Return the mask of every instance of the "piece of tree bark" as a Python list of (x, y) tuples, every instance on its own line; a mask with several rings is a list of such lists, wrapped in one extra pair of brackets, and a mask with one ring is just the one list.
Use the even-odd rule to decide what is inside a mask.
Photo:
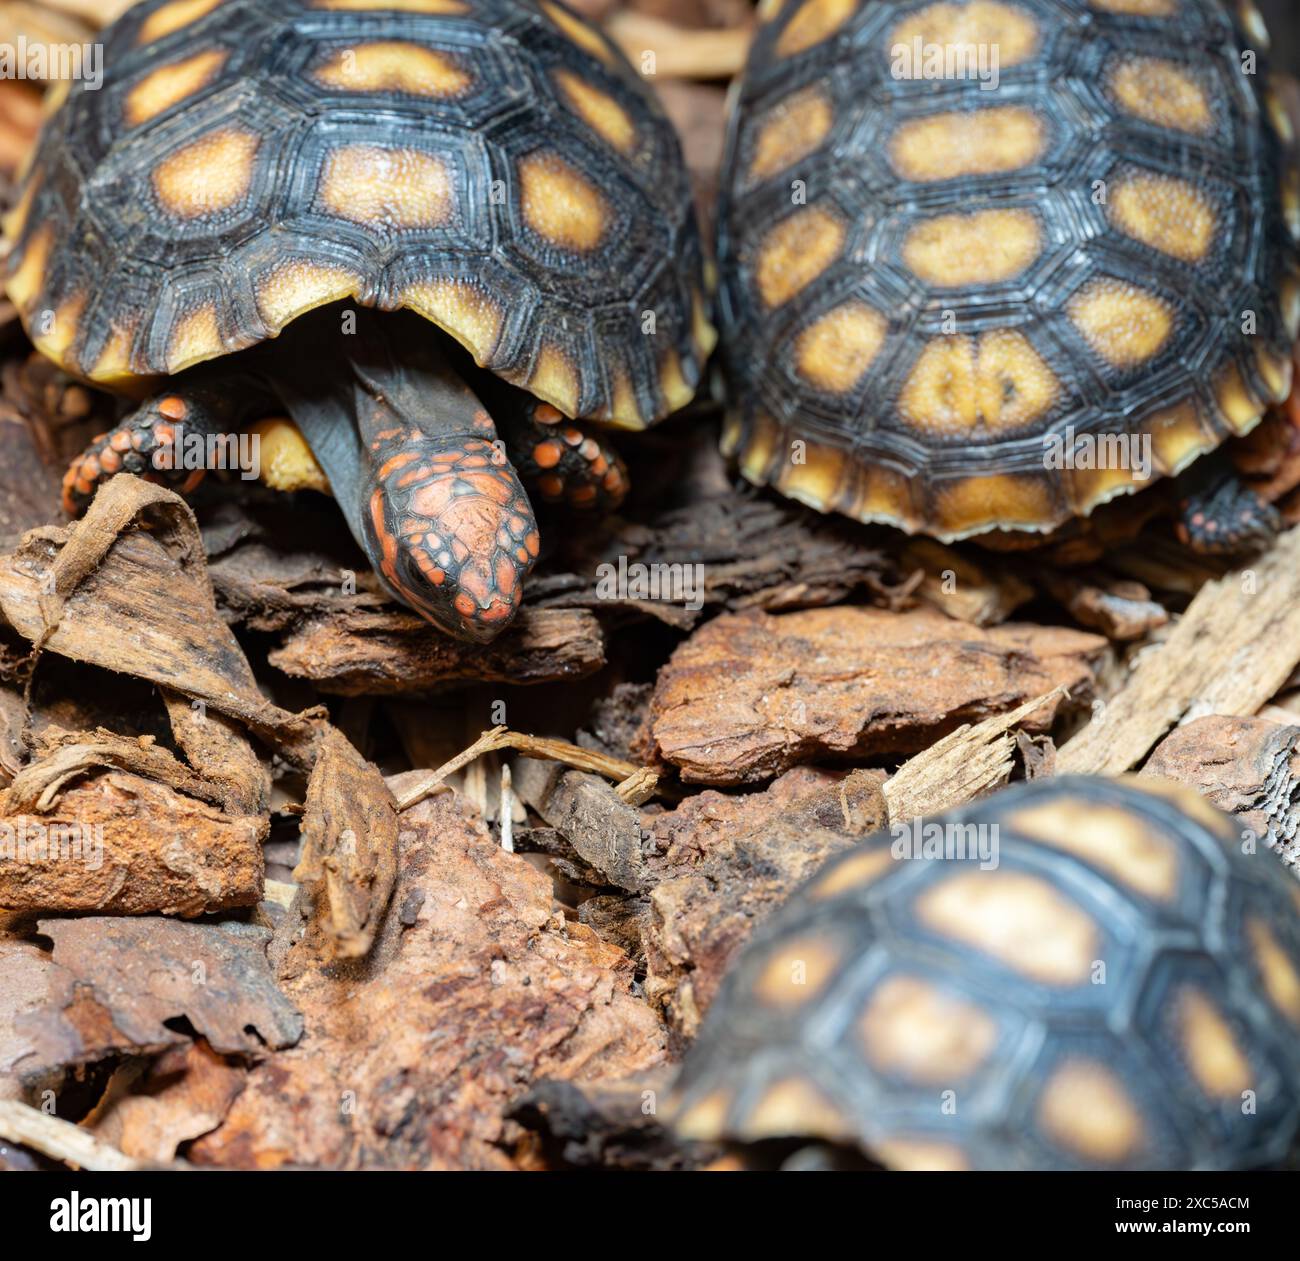
[(196, 524), (189, 508), (178, 495), (128, 475), (119, 475), (103, 485), (84, 518), (66, 529), (50, 527), (30, 532), (16, 551), (0, 558), (0, 613), (38, 652), (45, 651), (149, 681), (245, 723), (297, 764), (310, 765), (321, 723), (319, 714), (291, 715), (265, 701), (234, 635), (218, 616)]
[(919, 569), (923, 576), (915, 591), (918, 598), (953, 618), (980, 626), (990, 626), (1004, 623), (1016, 609), (1034, 596), (1033, 588), (989, 555), (986, 563), (979, 563), (969, 555), (930, 539), (918, 538), (909, 541), (902, 551), (902, 567)]
[(1150, 591), (1142, 584), (1133, 580), (1115, 579), (1105, 574), (1087, 571), (1058, 570), (1042, 567), (1034, 571), (1035, 580), (1081, 624), (1097, 630), (1113, 640), (1126, 641), (1140, 638), (1169, 622), (1168, 610), (1152, 598)]
[[(22, 963), (27, 987), (41, 990), (35, 1002), (9, 1004), (9, 1028), (0, 1023), (0, 1047), (9, 1047), (0, 1069), (28, 1087), (48, 1081), (52, 1072), (120, 1055), (149, 1055), (191, 1040), (174, 1026), (182, 1017), (218, 1051), (253, 1058), (297, 1042), (304, 1032), (301, 1016), (275, 986), (266, 957), (267, 930), (244, 924), (191, 924), (160, 918), (89, 917), (38, 922), (38, 933), (53, 940), (53, 953), (44, 965), (27, 950), (15, 955), (13, 945), (4, 948)], [(0, 1020), (7, 1006), (0, 1000)]]
[(733, 797), (709, 790), (689, 799), (672, 811), (647, 819), (645, 825), (656, 849), (649, 861), (652, 888), (642, 931), (646, 954), (646, 992), (680, 1040), (692, 1039), (737, 951), (749, 938), (757, 924), (831, 856), (886, 824), (881, 772), (856, 772), (849, 778), (800, 767), (785, 774), (762, 793)]
[(122, 771), (107, 771), (79, 780), (57, 796), (41, 814), (7, 813), (0, 816), (0, 906), (15, 912), (96, 912), (119, 915), (170, 914), (192, 917), (224, 909), (255, 905), (261, 897), (263, 874), (262, 842), (267, 826), (263, 816), (231, 817), (217, 807), (181, 794), (164, 784)]
[[(678, 649), (659, 674), (651, 710), (652, 752), (679, 769), (685, 781), (727, 785), (762, 781), (797, 763), (828, 758), (857, 758), (919, 751), (964, 723), (1000, 714), (1057, 688), (1067, 689), (1072, 705), (1090, 700), (1095, 663), (1108, 647), (1100, 637), (1063, 628), (1010, 624), (986, 630), (950, 619), (929, 608), (900, 613), (867, 608), (841, 607), (778, 616), (755, 613), (722, 616), (706, 624)], [(1025, 719), (1028, 730), (1049, 729), (1063, 701), (1060, 695)]]
[(1191, 722), (1170, 733), (1153, 752), (1141, 774), (1170, 778), (1194, 788), (1216, 806), (1241, 820), (1243, 828), (1276, 852), (1283, 863), (1300, 879), (1300, 726), (1282, 725), (1264, 719), (1209, 716)]
[(342, 958), (356, 958), (367, 954), (389, 903), (396, 875), (398, 816), (391, 792), (377, 769), (361, 757), (341, 733), (331, 727), (320, 740), (318, 759), (310, 777), (302, 826), (303, 852), (293, 878), (319, 893), (323, 925), (333, 950)]
[(358, 610), (324, 619), (309, 620), (287, 632), (280, 646), (269, 654), (270, 663), (290, 676), (312, 680), (321, 691), (341, 695), (397, 695), (464, 681), (489, 681), (516, 684), (532, 684), (581, 679), (604, 666), (605, 637), (595, 617), (582, 610), (524, 608), (515, 625), (489, 646), (468, 645), (447, 637), (413, 614), (396, 609)]
[(1088, 726), (1059, 750), (1059, 773), (1118, 774), (1138, 764), (1172, 726), (1209, 714), (1252, 715), (1279, 690), (1300, 660), (1300, 530), (1287, 531), (1256, 561), (1204, 586), (1162, 644), (1143, 654), (1124, 689), (1110, 700)]
[(633, 971), (624, 953), (555, 913), (549, 880), (520, 856), (507, 854), (450, 793), (417, 804), (403, 816), (398, 884), (370, 958), (321, 969), (310, 937), (290, 933), (282, 964), (283, 988), (305, 1013), (311, 1037), (256, 1068), (224, 1124), (189, 1149), (192, 1162), (240, 1168), (497, 1169), (520, 1167), (514, 1145), (523, 1132), (505, 1116), (514, 1100), (542, 1077), (578, 1081), (637, 1075), (664, 1061), (664, 1030), (647, 1006), (633, 995)]
[(984, 720), (975, 726), (963, 726), (907, 761), (882, 787), (890, 821), (905, 821), (937, 814), (969, 802), (1006, 782), (1012, 772), (1015, 740), (1008, 732), (1043, 706), (1050, 706), (1059, 696), (1060, 689), (1026, 703), (1010, 713)]
[(640, 812), (621, 798), (607, 782), (595, 775), (524, 757), (513, 763), (513, 785), (519, 797), (571, 843), (578, 855), (619, 888), (636, 893), (644, 886), (645, 873)]
[(133, 1060), (115, 1072), (101, 1100), (81, 1125), (130, 1158), (149, 1164), (162, 1165), (174, 1161), (179, 1146), (218, 1128), (246, 1083), (247, 1067), (215, 1052), (201, 1039), (164, 1051), (155, 1061)]
[(145, 1167), (79, 1126), (17, 1101), (0, 1099), (0, 1138), (22, 1145), (78, 1169), (96, 1172), (121, 1172), (134, 1171)]
[(610, 593), (600, 581), (603, 572), (617, 575), (621, 561), (630, 576), (633, 566), (699, 566), (699, 601), (703, 609), (760, 609), (779, 611), (832, 605), (863, 589), (891, 603), (907, 598), (908, 586), (874, 533), (857, 523), (819, 514), (798, 504), (773, 499), (739, 497), (730, 489), (725, 493), (702, 493), (686, 506), (670, 508), (654, 515), (648, 523), (624, 521), (611, 531), (585, 531), (560, 539), (560, 551), (531, 582), (531, 599), (547, 607), (580, 607), (600, 611), (623, 608), (654, 617), (682, 630), (694, 626), (702, 614), (677, 603), (639, 599), (631, 594)]

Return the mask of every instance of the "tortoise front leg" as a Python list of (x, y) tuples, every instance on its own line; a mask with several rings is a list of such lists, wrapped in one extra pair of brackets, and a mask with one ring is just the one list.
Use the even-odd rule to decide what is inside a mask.
[(1175, 480), (1177, 520), (1176, 530), (1181, 541), (1197, 552), (1209, 555), (1229, 555), (1266, 547), (1281, 529), (1281, 519), (1277, 511), (1242, 482), (1225, 453), (1221, 449), (1198, 459)]
[(130, 412), (112, 431), (98, 436), (72, 463), (63, 479), (63, 503), (68, 514), (76, 516), (86, 509), (102, 482), (123, 471), (189, 494), (210, 470), (228, 468), (248, 473), (240, 435), (248, 421), (270, 409), (269, 397), (250, 379), (223, 379), (220, 384), (204, 375), (176, 380), (175, 387)]
[(565, 417), (554, 407), (518, 390), (509, 390), (510, 398), (497, 407), (498, 422), (510, 459), (531, 492), (544, 503), (600, 513), (614, 511), (620, 506), (630, 486), (625, 464), (612, 447)]

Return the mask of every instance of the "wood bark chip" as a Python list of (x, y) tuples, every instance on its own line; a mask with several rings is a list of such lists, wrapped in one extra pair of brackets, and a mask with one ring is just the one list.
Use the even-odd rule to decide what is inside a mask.
[(147, 1167), (79, 1126), (17, 1101), (0, 1099), (0, 1138), (32, 1149), (75, 1168), (96, 1172), (127, 1172)]
[(125, 474), (106, 482), (83, 519), (67, 528), (51, 527), (29, 533), (16, 551), (0, 558), (0, 613), (34, 648), (146, 680), (244, 723), (289, 757), (309, 766), (320, 723), (319, 716), (290, 714), (264, 700), (234, 635), (218, 616), (193, 513), (178, 495)]
[(202, 1039), (164, 1051), (155, 1061), (134, 1060), (115, 1072), (102, 1098), (81, 1125), (130, 1158), (149, 1164), (166, 1164), (174, 1161), (179, 1146), (218, 1128), (244, 1086), (248, 1069), (216, 1053)]
[(787, 772), (763, 792), (739, 797), (706, 790), (669, 812), (645, 820), (656, 851), (649, 859), (652, 888), (642, 930), (646, 956), (646, 993), (680, 1039), (692, 1039), (733, 958), (757, 925), (833, 854), (851, 846), (886, 823), (885, 803), (880, 790), (884, 772), (857, 771), (848, 779), (805, 767)]
[(1209, 714), (1240, 716), (1253, 714), (1276, 693), (1300, 661), (1300, 527), (1281, 535), (1269, 550), (1252, 563), (1204, 586), (1162, 644), (1142, 656), (1123, 690), (1107, 703), (1098, 717), (1059, 750), (1059, 773), (1118, 774), (1137, 765), (1172, 726)]
[[(855, 522), (824, 516), (791, 502), (765, 498), (739, 498), (729, 487), (725, 493), (702, 494), (687, 507), (671, 508), (656, 514), (648, 523), (620, 522), (612, 532), (585, 531), (561, 540), (561, 553), (530, 581), (532, 599), (548, 607), (585, 608), (600, 611), (622, 608), (655, 617), (678, 629), (690, 629), (699, 621), (702, 610), (760, 608), (771, 612), (832, 605), (863, 589), (890, 603), (906, 598), (909, 587), (900, 582), (898, 568), (871, 531)], [(630, 575), (634, 566), (700, 567), (699, 612), (685, 607), (683, 602), (646, 600), (606, 590), (599, 581), (604, 565), (616, 576), (621, 566)]]
[(571, 844), (578, 855), (617, 887), (632, 892), (641, 890), (645, 881), (645, 862), (642, 850), (642, 829), (640, 813), (599, 776), (524, 757), (513, 763), (513, 784), (518, 795)]
[(236, 817), (154, 780), (119, 771), (107, 771), (89, 777), (56, 794), (56, 799), (39, 814), (6, 811), (0, 818), (0, 905), (14, 912), (95, 912), (118, 915), (171, 914), (189, 917), (258, 903), (264, 876), (262, 842), (268, 830), (265, 816)]
[(323, 913), (333, 947), (344, 959), (366, 955), (390, 899), (396, 874), (398, 820), (395, 802), (379, 771), (364, 759), (340, 733), (330, 728), (321, 739), (318, 758), (310, 778), (302, 827), (303, 855), (293, 875), (298, 882), (319, 889), (324, 895)]
[[(292, 933), (280, 971), (285, 992), (303, 1010), (311, 1036), (255, 1068), (224, 1124), (190, 1148), (192, 1162), (240, 1168), (304, 1167), (388, 1169), (498, 1169), (520, 1167), (513, 1145), (522, 1132), (505, 1116), (513, 1101), (541, 1078), (581, 1081), (638, 1075), (664, 1061), (664, 1030), (645, 1003), (633, 995), (633, 971), (624, 953), (555, 913), (549, 880), (519, 856), (504, 853), (485, 828), (449, 793), (420, 803), (403, 816), (398, 882), (370, 957), (320, 969), (309, 924), (304, 936)], [(399, 795), (414, 777), (407, 775), (392, 786)]]
[(1050, 707), (1064, 691), (1060, 687), (1006, 714), (994, 717), (973, 726), (965, 725), (910, 759), (882, 787), (891, 822), (913, 820), (950, 810), (988, 792), (1006, 782), (1011, 774), (1016, 741), (1009, 733), (1041, 707)]
[(605, 664), (605, 637), (595, 617), (582, 610), (524, 608), (514, 626), (490, 645), (476, 647), (449, 638), (415, 615), (393, 608), (341, 612), (326, 619), (308, 619), (285, 634), (282, 644), (269, 653), (270, 663), (290, 676), (312, 680), (324, 692), (342, 695), (399, 695), (463, 681), (490, 681), (520, 685), (579, 679), (593, 674)]
[[(928, 608), (899, 613), (867, 608), (839, 607), (774, 617), (760, 612), (723, 616), (710, 622), (679, 647), (660, 673), (651, 708), (652, 752), (678, 768), (685, 781), (729, 785), (761, 781), (803, 761), (918, 752), (963, 723), (1001, 714), (1057, 688), (1066, 688), (1073, 704), (1090, 700), (1095, 664), (1108, 645), (1098, 636), (1056, 627), (1010, 624), (986, 630), (950, 619)], [(1062, 702), (1062, 693), (1029, 715), (1024, 725), (1037, 732), (1050, 727)]]
[(1005, 622), (1016, 609), (1034, 596), (1034, 589), (1009, 570), (997, 568), (993, 563), (980, 563), (964, 553), (933, 540), (918, 538), (909, 541), (903, 550), (901, 560), (904, 568), (916, 568), (923, 576), (916, 590), (917, 597), (955, 619), (981, 626), (991, 626)]
[(6, 959), (21, 976), (17, 994), (0, 1003), (0, 1042), (6, 1050), (0, 1071), (25, 1086), (46, 1081), (52, 1072), (122, 1054), (151, 1054), (191, 1040), (168, 1024), (184, 1017), (218, 1052), (254, 1058), (298, 1042), (303, 1032), (302, 1017), (276, 987), (266, 956), (269, 931), (246, 924), (191, 924), (159, 918), (88, 917), (79, 919), (39, 921), (38, 932), (53, 941), (53, 953), (44, 961), (26, 944), (0, 940)]
[[(266, 836), (268, 781), (247, 736), (253, 732), (293, 765), (313, 771), (304, 828), (308, 843), (302, 878), (324, 891), (326, 920), (339, 935), (335, 947), (346, 956), (364, 949), (391, 889), (397, 827), (379, 775), (348, 749), (319, 710), (293, 715), (264, 699), (241, 648), (218, 614), (195, 519), (186, 503), (170, 491), (125, 475), (106, 482), (83, 519), (66, 529), (49, 528), (29, 533), (16, 551), (0, 559), (0, 613), (34, 648), (151, 682), (162, 689), (175, 736), (193, 771), (156, 749), (128, 750), (129, 743), (103, 732), (92, 740), (75, 738), (29, 772), (45, 793), (96, 760), (129, 761), (133, 770), (162, 779), (160, 787), (116, 781), (112, 787), (129, 799), (113, 817), (93, 816), (129, 842), (127, 855), (107, 870), (123, 879), (107, 896), (103, 880), (90, 880), (79, 896), (59, 873), (58, 902), (47, 901), (49, 872), (19, 872), (22, 898), (8, 905), (45, 909), (180, 910), (188, 914), (258, 900), (262, 872), (259, 847), (254, 868), (242, 859)], [(172, 826), (182, 863), (159, 871), (148, 865), (153, 852), (176, 854), (177, 845), (160, 845), (159, 830)], [(225, 820), (176, 795), (181, 792), (221, 804), (232, 816)], [(190, 867), (190, 890), (174, 889), (168, 873)], [(146, 813), (129, 808), (132, 792), (155, 798)], [(359, 840), (355, 852), (346, 852), (347, 835)], [(225, 823), (239, 830), (234, 838), (222, 832)], [(10, 894), (0, 882), (0, 906)]]
[(1177, 729), (1161, 742), (1143, 768), (1142, 774), (1169, 778), (1190, 786), (1224, 811), (1240, 819), (1244, 832), (1250, 831), (1300, 879), (1300, 733), (1300, 726), (1278, 724), (1264, 719), (1207, 716)]

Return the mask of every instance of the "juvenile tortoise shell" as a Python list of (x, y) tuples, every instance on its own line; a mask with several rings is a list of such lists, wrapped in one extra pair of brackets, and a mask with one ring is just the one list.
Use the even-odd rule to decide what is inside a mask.
[[(1105, 443), (1073, 469), (1050, 467), (1075, 437), (1149, 437), (1154, 475), (1174, 474), (1227, 437), (1252, 430), (1267, 406), (1288, 396), (1300, 303), (1294, 260), (1300, 213), (1291, 124), (1265, 76), (1266, 31), (1253, 5), (1190, 0), (778, 0), (767, 5), (733, 118), (720, 219), (719, 261), (724, 354), (736, 404), (724, 440), (746, 477), (820, 508), (952, 539), (1000, 528), (1044, 532), (1142, 484)], [(980, 78), (901, 78), (931, 53), (966, 46), (998, 52), (997, 90), (983, 90)]]
[[(50, 119), (11, 221), (7, 288), (39, 350), (73, 373), (125, 392), (144, 393), (152, 379), (263, 341), (309, 310), (345, 298), (384, 310), (411, 308), (454, 336), (480, 364), (570, 415), (640, 428), (690, 401), (714, 341), (701, 288), (701, 251), (689, 187), (673, 131), (644, 82), (603, 35), (554, 0), (146, 0), (106, 33), (107, 104), (77, 83)], [(654, 336), (643, 335), (646, 312), (654, 312)]]
[[(1245, 844), (1239, 825), (1188, 790), (1159, 779), (1065, 777), (1015, 788), (940, 818), (908, 848), (885, 832), (833, 859), (754, 934), (711, 1006), (676, 1087), (675, 1128), (685, 1138), (715, 1141), (815, 1140), (863, 1150), (880, 1163), (896, 1168), (1241, 1168), (1282, 1161), (1300, 1123), (1300, 887), (1266, 847)], [(936, 835), (967, 844), (971, 858), (925, 856)], [(996, 862), (983, 867), (976, 851), (982, 833)]]

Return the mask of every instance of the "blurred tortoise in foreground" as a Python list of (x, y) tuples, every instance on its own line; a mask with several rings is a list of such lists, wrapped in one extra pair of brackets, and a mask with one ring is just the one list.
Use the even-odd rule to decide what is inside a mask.
[[(894, 857), (895, 839), (885, 832), (833, 859), (760, 928), (731, 969), (686, 1060), (675, 1093), (674, 1126), (684, 1138), (761, 1145), (776, 1159), (821, 1143), (840, 1160), (857, 1151), (894, 1168), (1244, 1168), (1280, 1162), (1300, 1126), (1300, 889), (1270, 851), (1245, 845), (1237, 824), (1190, 791), (1158, 779), (1064, 777), (1015, 788), (937, 819), (901, 855), (963, 841), (974, 858)], [(977, 842), (997, 863), (982, 867)]]
[[(486, 641), (508, 624), (538, 553), (538, 527), (517, 470), (541, 497), (594, 508), (616, 502), (625, 488), (618, 460), (566, 418), (641, 429), (691, 401), (714, 340), (700, 280), (702, 256), (687, 177), (675, 135), (641, 78), (600, 34), (554, 0), (420, 0), (383, 10), (370, 0), (147, 0), (106, 31), (103, 90), (76, 85), (48, 122), (11, 223), (7, 287), (37, 348), (72, 374), (148, 401), (79, 459), (65, 484), (70, 507), (84, 506), (100, 479), (124, 469), (187, 485), (202, 474), (175, 457), (191, 439), (228, 434), (286, 410), (305, 435), (357, 537), (389, 591), (452, 635)], [(318, 309), (345, 301), (386, 314)]]
[(1012, 530), (1023, 544), (1161, 476), (1175, 476), (1181, 535), (1203, 551), (1227, 551), (1273, 532), (1276, 514), (1234, 480), (1225, 458), (1199, 460), (1228, 437), (1252, 431), (1270, 406), (1288, 398), (1300, 309), (1295, 253), (1300, 217), (1293, 125), (1265, 76), (1266, 29), (1252, 4), (1199, 0), (787, 0), (767, 5), (733, 117), (719, 220), (722, 343), (734, 401), (723, 444), (748, 479), (819, 508), (948, 540)]

